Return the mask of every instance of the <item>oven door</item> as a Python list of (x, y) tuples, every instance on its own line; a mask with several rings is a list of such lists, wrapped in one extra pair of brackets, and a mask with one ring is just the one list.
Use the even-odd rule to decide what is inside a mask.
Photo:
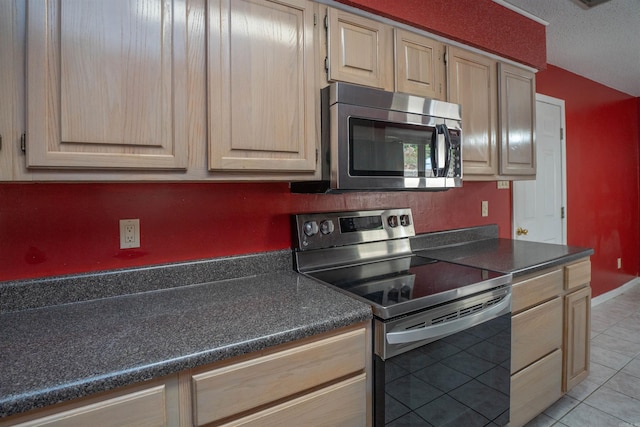
[[(374, 356), (374, 398), (375, 426), (416, 425), (458, 425), (462, 426), (507, 425), (509, 421), (510, 386), (511, 331), (510, 288), (498, 301), (490, 296), (496, 302), (482, 308), (478, 304), (478, 295), (471, 304), (458, 302), (386, 323), (376, 320), (374, 329), (376, 352)], [(380, 350), (387, 345), (386, 356)]]

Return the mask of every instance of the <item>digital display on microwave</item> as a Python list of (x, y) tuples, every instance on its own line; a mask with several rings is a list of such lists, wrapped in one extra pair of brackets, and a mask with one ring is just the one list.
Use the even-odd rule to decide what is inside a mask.
[(382, 219), (380, 216), (360, 216), (358, 217), (353, 217), (339, 218), (340, 230), (343, 233), (355, 232), (360, 231), (377, 230), (383, 228)]

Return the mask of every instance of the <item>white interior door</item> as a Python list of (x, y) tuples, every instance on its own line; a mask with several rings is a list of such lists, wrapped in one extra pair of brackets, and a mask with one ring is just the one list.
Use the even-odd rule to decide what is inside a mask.
[(537, 172), (535, 181), (513, 181), (513, 239), (560, 244), (566, 244), (566, 194), (565, 149), (563, 134), (565, 127), (565, 118), (564, 101), (543, 95), (536, 94), (536, 154)]

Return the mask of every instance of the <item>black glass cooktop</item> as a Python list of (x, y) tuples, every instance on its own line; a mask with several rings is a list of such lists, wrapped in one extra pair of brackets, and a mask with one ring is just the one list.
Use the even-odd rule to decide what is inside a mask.
[(431, 307), (436, 305), (500, 286), (505, 282), (501, 273), (439, 261), (414, 255), (400, 258), (349, 266), (314, 272), (309, 275), (329, 284), (342, 291), (369, 303), (373, 306), (375, 315), (384, 319)]

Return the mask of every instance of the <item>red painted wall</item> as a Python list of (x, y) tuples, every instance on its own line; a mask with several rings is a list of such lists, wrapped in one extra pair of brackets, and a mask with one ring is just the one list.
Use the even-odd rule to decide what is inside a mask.
[(468, 45), (473, 46), (539, 69), (544, 69), (546, 65), (546, 30), (544, 26), (518, 14), (490, 0), (428, 0), (401, 0), (397, 1), (381, 0), (337, 0), (342, 3), (402, 22)]
[[(290, 213), (369, 209), (385, 207), (412, 207), (417, 233), (478, 225), (497, 223), (502, 237), (510, 237), (510, 192), (496, 189), (496, 183), (486, 183), (465, 183), (463, 188), (433, 193), (361, 193), (346, 195), (310, 195), (290, 194), (287, 183), (246, 184), (183, 183), (97, 184), (0, 184), (0, 281), (138, 266), (291, 248)], [(141, 249), (119, 250), (119, 219), (140, 218)], [(489, 217), (481, 218), (481, 200), (489, 200)]]
[[(640, 100), (549, 64), (547, 70), (537, 74), (536, 86), (539, 93), (565, 100), (566, 115), (568, 244), (595, 248), (595, 253), (592, 258), (592, 284), (594, 297), (628, 282), (640, 272), (640, 186), (639, 182), (640, 146)], [(617, 260), (622, 257), (622, 270), (617, 270)]]

